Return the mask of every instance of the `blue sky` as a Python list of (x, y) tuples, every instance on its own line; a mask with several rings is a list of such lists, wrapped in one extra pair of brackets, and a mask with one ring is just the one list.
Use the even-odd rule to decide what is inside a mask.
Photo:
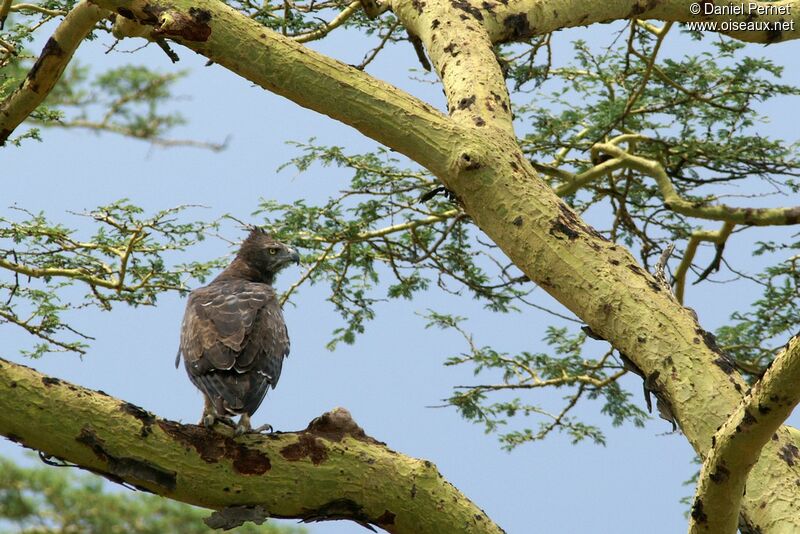
[[(571, 445), (567, 437), (557, 435), (506, 454), (493, 436), (462, 420), (453, 409), (429, 409), (449, 394), (453, 385), (474, 383), (468, 368), (443, 368), (443, 359), (464, 349), (456, 334), (424, 329), (424, 320), (416, 314), (429, 308), (468, 316), (478, 344), (491, 344), (500, 350), (545, 350), (540, 340), (550, 319), (536, 314), (493, 316), (473, 301), (430, 292), (412, 302), (398, 301), (378, 305), (378, 316), (354, 346), (341, 346), (333, 353), (323, 347), (339, 320), (325, 301), (325, 287), (304, 289), (285, 310), (293, 347), (277, 389), (271, 392), (254, 419), (254, 424), (271, 423), (277, 430), (301, 430), (310, 419), (337, 406), (345, 406), (367, 432), (399, 452), (433, 461), (445, 476), (509, 532), (614, 533), (670, 533), (685, 529), (684, 508), (678, 501), (693, 490), (681, 484), (694, 473), (693, 453), (683, 437), (669, 433), (670, 425), (655, 417), (644, 429), (612, 428), (595, 402), (581, 406), (579, 414), (599, 424), (607, 434), (607, 446)], [(202, 204), (191, 216), (210, 219), (229, 213), (249, 222), (261, 196), (287, 202), (300, 197), (319, 202), (346, 183), (340, 171), (316, 169), (305, 175), (275, 170), (294, 153), (284, 142), (315, 137), (321, 143), (342, 145), (352, 152), (367, 151), (375, 145), (355, 131), (264, 91), (217, 66), (204, 67), (205, 59), (176, 46), (182, 61), (176, 66), (192, 73), (178, 85), (177, 94), (187, 96), (174, 106), (190, 120), (173, 135), (217, 142), (231, 136), (229, 148), (221, 153), (183, 148), (164, 150), (114, 136), (75, 131), (44, 131), (44, 143), (26, 142), (22, 149), (5, 149), (0, 156), (0, 173), (3, 179), (0, 208), (5, 216), (11, 204), (47, 212), (51, 217), (88, 234), (85, 220), (68, 214), (125, 197), (153, 212), (180, 204)], [(37, 369), (133, 402), (164, 417), (194, 423), (199, 417), (203, 401), (184, 374), (173, 366), (184, 302), (178, 295), (165, 295), (154, 308), (117, 308), (111, 313), (88, 311), (76, 317), (77, 324), (97, 338), (83, 360), (71, 355), (52, 355), (32, 363)], [(442, 108), (443, 100), (439, 86), (408, 81), (408, 69), (417, 67), (412, 49), (407, 45), (389, 49), (368, 71)], [(699, 291), (693, 287), (688, 298), (708, 330), (720, 325), (732, 310), (748, 305), (753, 294), (712, 285)], [(106, 65), (138, 61), (168, 72), (176, 67), (154, 45), (135, 55), (105, 54), (102, 45), (92, 41), (79, 50), (78, 59), (98, 70)], [(358, 63), (372, 42), (356, 34), (335, 35), (316, 47), (348, 63)], [(798, 103), (786, 101), (764, 108), (774, 119), (770, 129), (779, 137), (795, 139)], [(569, 54), (568, 42), (575, 38), (608, 40), (613, 25), (559, 33), (554, 54)], [(1, 326), (2, 357), (20, 361), (19, 348), (29, 346), (30, 340), (12, 327)], [(195, 248), (194, 257), (207, 260), (231, 251), (223, 240), (212, 239)], [(767, 47), (751, 46), (781, 63), (797, 56), (797, 43)], [(311, 533), (363, 533), (358, 525), (341, 522), (309, 526)], [(640, 379), (626, 376), (623, 381), (642, 406)], [(286, 288), (301, 272), (295, 267), (280, 275), (276, 286)], [(22, 457), (18, 447), (3, 441), (0, 454)], [(539, 392), (537, 399), (545, 403), (559, 400), (561, 392)], [(242, 238), (242, 233), (231, 225), (221, 231), (227, 239)], [(551, 306), (551, 300), (539, 290), (536, 303)], [(786, 80), (799, 84), (798, 73), (788, 70)], [(736, 253), (746, 263), (750, 252), (745, 247)], [(678, 55), (687, 48), (668, 48)], [(597, 343), (595, 357), (605, 349)]]

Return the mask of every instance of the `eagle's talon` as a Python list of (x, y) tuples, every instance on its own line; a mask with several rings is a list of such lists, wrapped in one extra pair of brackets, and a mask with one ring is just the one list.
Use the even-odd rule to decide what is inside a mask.
[(200, 422), (201, 425), (207, 428), (212, 428), (214, 425), (216, 421), (216, 417), (214, 415), (210, 414), (205, 414), (207, 415), (204, 415)]

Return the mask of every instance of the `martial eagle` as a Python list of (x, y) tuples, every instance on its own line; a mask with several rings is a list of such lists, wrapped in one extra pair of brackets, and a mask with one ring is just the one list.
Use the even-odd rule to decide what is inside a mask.
[[(213, 426), (217, 421), (230, 422), (227, 416), (242, 415), (235, 430), (237, 434), (251, 431), (250, 418), (261, 404), (270, 386), (274, 389), (280, 376), (284, 358), (289, 354), (290, 343), (279, 300), (272, 286), (277, 273), (290, 263), (299, 263), (299, 256), (296, 250), (276, 240), (260, 229), (253, 229), (243, 243), (234, 260), (209, 285), (193, 290), (189, 296), (182, 325), (179, 351), (175, 362), (177, 368), (182, 354), (189, 379), (205, 396), (205, 406), (200, 423), (207, 427)], [(265, 425), (254, 431), (271, 427)]]

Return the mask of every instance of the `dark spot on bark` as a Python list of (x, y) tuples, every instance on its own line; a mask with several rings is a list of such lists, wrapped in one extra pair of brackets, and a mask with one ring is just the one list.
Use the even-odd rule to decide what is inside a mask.
[(709, 520), (707, 516), (703, 510), (703, 504), (702, 500), (698, 498), (694, 502), (692, 507), (691, 514), (692, 518), (698, 523), (705, 523)]
[(386, 509), (381, 516), (377, 518), (376, 523), (380, 526), (389, 525), (393, 525), (395, 520), (396, 515)]
[(140, 434), (141, 438), (145, 438), (152, 433), (152, 425), (156, 422), (156, 417), (151, 413), (131, 403), (123, 402), (120, 406), (120, 410), (140, 420), (142, 424), (142, 428)]
[(189, 13), (196, 23), (203, 24), (208, 24), (212, 20), (212, 16), (210, 11), (194, 7), (190, 7)]
[(654, 8), (659, 4), (659, 0), (647, 0), (644, 2), (638, 2), (633, 5), (629, 14), (627, 18), (633, 18)]
[(551, 222), (551, 228), (548, 232), (555, 237), (559, 237), (555, 233), (566, 235), (571, 241), (580, 235), (581, 230), (590, 234), (596, 237), (600, 235), (594, 229), (584, 224), (570, 208), (562, 202), (559, 205), (559, 216)]
[(412, 6), (420, 15), (423, 11), (423, 9), (426, 5), (426, 2), (425, 2), (421, 0), (412, 0)]
[(718, 484), (724, 482), (728, 479), (730, 475), (730, 471), (724, 466), (720, 465), (713, 473), (708, 476), (713, 482)]
[(47, 387), (60, 385), (61, 384), (61, 380), (57, 378), (45, 376), (43, 378), (42, 376), (42, 381), (43, 385)]
[(10, 385), (11, 388), (16, 388), (18, 384), (17, 383), (16, 381), (12, 381)]
[(732, 379), (731, 378), (731, 382), (733, 382), (734, 388), (737, 392), (742, 393), (742, 389), (741, 385), (736, 382)]
[(759, 413), (763, 415), (765, 415), (771, 412), (771, 408), (769, 406), (759, 403), (758, 408)]
[(431, 24), (431, 29), (436, 29), (440, 26), (440, 22), (438, 19), (434, 19)]
[(711, 440), (712, 448), (716, 446), (716, 437), (714, 436), (712, 436)]
[(223, 458), (231, 461), (234, 468), (237, 472), (247, 475), (260, 475), (271, 469), (270, 459), (262, 452), (238, 443), (231, 438), (224, 436), (206, 428), (194, 425), (181, 425), (172, 421), (158, 420), (157, 423), (163, 431), (174, 439), (186, 445), (193, 447), (203, 460), (209, 463), (217, 463)]
[[(771, 44), (782, 41), (783, 31), (776, 26), (771, 26), (766, 32), (766, 43)], [(781, 19), (779, 24), (783, 24), (783, 19)]]
[(660, 292), (662, 289), (661, 285), (654, 280), (648, 278), (647, 282), (648, 286), (655, 292)]
[(412, 484), (412, 487), (410, 493), (411, 498), (414, 499), (416, 496), (417, 492), (417, 488), (415, 484)]
[(643, 269), (636, 264), (632, 263), (627, 265), (627, 268), (635, 274), (639, 276), (645, 276), (645, 273)]
[[(467, 0), (450, 0), (451, 4), (454, 8), (459, 9), (467, 13), (473, 17), (478, 20), (483, 20), (483, 15), (480, 9), (474, 6)], [(467, 17), (461, 16), (462, 20), (466, 20)]]
[(779, 438), (777, 434), (778, 433), (774, 433), (771, 438), (773, 441), (777, 441)]
[(739, 526), (738, 524), (740, 534), (763, 534), (762, 530), (759, 526), (754, 524), (748, 520), (747, 516), (742, 512), (739, 517)]
[[(694, 332), (701, 337), (708, 348), (712, 351), (720, 355), (726, 359), (730, 360), (727, 356), (723, 355), (723, 354), (716, 342), (716, 337), (712, 333), (705, 330), (698, 326)], [(726, 373), (731, 374), (727, 370)]]
[[(30, 89), (35, 92), (38, 92), (39, 87), (36, 79), (38, 72), (44, 63), (52, 57), (60, 57), (64, 55), (64, 51), (58, 42), (52, 37), (50, 37), (44, 47), (41, 54), (27, 74), (26, 79), (30, 85)], [(5, 140), (7, 136), (1, 138)]]
[(522, 216), (518, 215), (512, 222), (512, 224), (518, 227), (521, 227), (523, 223), (523, 220)]
[(363, 511), (363, 506), (350, 499), (337, 499), (328, 502), (315, 509), (305, 509), (301, 515), (301, 521), (305, 523), (320, 521), (324, 521), (345, 519), (353, 521), (370, 530), (374, 530), (369, 524), (378, 524), (376, 519), (372, 519)]
[(483, 118), (479, 117), (474, 117), (474, 122), (476, 126), (481, 127), (485, 125), (486, 124)]
[(298, 461), (304, 458), (308, 457), (314, 465), (318, 465), (327, 460), (328, 456), (327, 448), (322, 440), (317, 438), (310, 434), (303, 433), (299, 435), (298, 442), (289, 445), (280, 450), (281, 455), (289, 461)]
[[(107, 471), (98, 473), (115, 482), (141, 481), (173, 491), (176, 486), (176, 473), (165, 469), (151, 463), (137, 459), (113, 455), (106, 450), (104, 442), (90, 426), (84, 426), (76, 439), (77, 442), (91, 449), (97, 458), (106, 464)], [(147, 490), (145, 488), (134, 483), (137, 488)]]
[(461, 162), (461, 166), (466, 170), (476, 170), (482, 167), (479, 161), (468, 153), (462, 153), (460, 157)]
[(611, 259), (610, 261), (609, 259), (609, 263), (616, 266), (620, 265), (620, 261), (615, 259)]
[(154, 26), (158, 24), (160, 16), (165, 10), (164, 8), (150, 4), (145, 4), (141, 10), (147, 17), (138, 20), (142, 24), (150, 25)]
[(510, 162), (510, 165), (513, 170), (518, 171), (519, 169), (519, 167), (516, 162), (512, 162), (514, 161)]
[(735, 367), (732, 361), (728, 357), (724, 355), (720, 355), (719, 357), (714, 360), (714, 364), (718, 366), (722, 371), (728, 375), (730, 375), (735, 371)]
[(503, 25), (507, 31), (505, 39), (509, 41), (523, 40), (532, 37), (534, 34), (534, 30), (531, 26), (528, 18), (525, 13), (516, 14), (507, 16), (503, 21)]
[(261, 35), (260, 33), (260, 38), (264, 39), (265, 37), (266, 39), (266, 34), (262, 33)]
[(790, 466), (794, 466), (796, 459), (800, 457), (800, 450), (798, 450), (798, 447), (791, 443), (789, 443), (782, 447), (777, 455), (786, 462)]
[(561, 239), (561, 236), (566, 236), (568, 240), (575, 240), (580, 234), (575, 230), (561, 217), (557, 217), (551, 221), (551, 226), (549, 232), (549, 234), (557, 238)]
[(458, 49), (458, 45), (456, 45), (453, 41), (446, 46), (444, 47), (443, 51), (449, 54), (454, 57), (455, 57), (460, 53)]
[(462, 110), (465, 109), (472, 107), (476, 100), (476, 95), (471, 95), (473, 96), (462, 98), (458, 103), (458, 109)]
[(118, 8), (117, 9), (117, 13), (123, 17), (128, 19), (131, 20), (135, 20), (135, 17), (133, 13), (129, 8), (124, 7), (120, 7)]

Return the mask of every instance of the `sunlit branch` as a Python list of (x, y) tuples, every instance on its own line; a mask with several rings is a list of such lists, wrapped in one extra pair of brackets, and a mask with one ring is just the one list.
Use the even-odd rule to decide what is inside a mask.
[(626, 166), (650, 176), (655, 179), (661, 193), (666, 208), (684, 215), (710, 220), (715, 220), (745, 225), (763, 226), (772, 225), (792, 225), (800, 222), (800, 206), (785, 208), (742, 208), (723, 205), (704, 205), (695, 201), (689, 201), (680, 197), (661, 164), (656, 161), (634, 155), (611, 143), (599, 143), (594, 145), (593, 149), (623, 160)]
[(714, 231), (701, 230), (692, 232), (681, 262), (675, 272), (674, 279), (675, 295), (679, 302), (683, 303), (685, 290), (686, 276), (693, 260), (700, 242), (711, 242), (715, 244), (720, 255), (721, 250), (736, 224), (727, 221), (720, 230)]
[[(714, 436), (711, 449), (706, 457), (700, 475), (691, 514), (690, 534), (711, 533), (716, 534), (733, 533), (737, 531), (741, 502), (749, 472), (761, 454), (762, 448), (770, 439), (778, 439), (776, 432), (800, 400), (800, 390), (797, 386), (800, 381), (800, 334), (793, 337), (775, 359), (760, 381), (753, 386), (733, 413)], [(796, 448), (788, 453), (797, 456)]]
[(67, 11), (46, 8), (42, 6), (34, 4), (22, 3), (12, 4), (10, 10), (11, 12), (15, 12), (24, 11), (38, 13), (50, 16), (63, 16), (67, 14)]
[(0, 147), (4, 144), (11, 134), (44, 100), (58, 81), (76, 49), (100, 20), (107, 16), (108, 12), (85, 0), (81, 0), (67, 15), (47, 42), (41, 54), (22, 84), (0, 104)]
[(322, 25), (319, 29), (303, 34), (292, 37), (294, 40), (300, 43), (304, 43), (323, 38), (329, 33), (346, 22), (355, 12), (361, 8), (361, 4), (360, 0), (356, 0), (352, 2), (343, 10), (330, 22)]

